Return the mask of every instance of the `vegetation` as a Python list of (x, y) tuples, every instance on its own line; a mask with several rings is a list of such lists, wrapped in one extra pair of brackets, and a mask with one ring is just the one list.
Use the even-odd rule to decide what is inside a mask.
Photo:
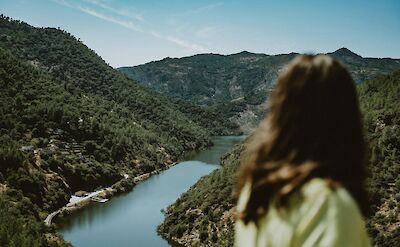
[[(0, 229), (5, 229), (0, 239), (6, 243), (14, 241), (18, 246), (46, 246), (42, 241), (47, 241), (49, 245), (65, 244), (62, 240), (51, 238), (36, 238), (51, 230), (44, 227), (42, 221), (46, 214), (66, 204), (72, 192), (79, 190), (91, 190), (113, 184), (122, 178), (125, 173), (131, 177), (162, 168), (174, 162), (187, 151), (211, 146), (210, 135), (219, 135), (230, 134), (236, 131), (236, 126), (228, 123), (215, 112), (178, 99), (170, 99), (146, 88), (110, 67), (95, 53), (67, 32), (52, 28), (35, 28), (25, 23), (1, 16), (0, 21), (0, 114), (0, 186), (7, 189), (0, 190), (2, 217), (25, 218), (26, 214), (33, 214), (37, 217), (27, 217), (19, 226), (18, 219), (15, 228), (9, 226), (15, 221), (0, 220)], [(131, 180), (118, 183), (118, 191), (124, 191), (134, 185)], [(14, 215), (6, 212), (14, 212), (21, 203), (29, 209)], [(19, 196), (6, 196), (8, 190), (17, 192)], [(9, 203), (8, 199), (16, 202), (21, 199), (19, 203)], [(29, 233), (32, 238), (23, 238)]]
[(395, 246), (400, 240), (400, 151), (400, 106), (399, 102), (400, 96), (400, 70), (394, 73), (377, 79), (372, 81), (367, 81), (359, 86), (359, 92), (361, 105), (364, 116), (364, 123), (370, 147), (370, 164), (369, 168), (370, 176), (368, 182), (368, 186), (372, 213), (368, 223), (370, 233), (375, 243), (379, 246)]
[(209, 175), (203, 177), (185, 193), (173, 204), (166, 210), (166, 217), (163, 223), (159, 226), (158, 230), (162, 236), (187, 246), (205, 246), (209, 245), (216, 246), (233, 246), (233, 225), (234, 221), (233, 216), (233, 209), (235, 202), (232, 192), (233, 188), (235, 174), (239, 166), (240, 154), (243, 151), (244, 145), (239, 143), (233, 150), (222, 158), (222, 168), (214, 171)]
[[(360, 103), (363, 114), (366, 137), (369, 142), (370, 161), (368, 166), (369, 170), (369, 176), (367, 182), (371, 208), (371, 214), (367, 221), (368, 230), (375, 246), (386, 247), (396, 246), (400, 240), (400, 122), (400, 105), (398, 101), (400, 97), (400, 70), (389, 75), (361, 83), (358, 88)], [(235, 201), (232, 195), (235, 174), (239, 165), (240, 154), (243, 149), (243, 144), (238, 146), (222, 159), (223, 167), (198, 181), (189, 191), (185, 193), (172, 205), (167, 209), (165, 221), (159, 227), (159, 232), (165, 237), (189, 246), (232, 246), (234, 233), (233, 226), (234, 221), (233, 214), (233, 208)]]
[(221, 168), (212, 172), (211, 174), (203, 177), (185, 193), (173, 204), (166, 210), (166, 217), (164, 221), (158, 228), (158, 232), (164, 237), (186, 246), (233, 246), (233, 226), (234, 222), (233, 213), (233, 208), (235, 204), (235, 200), (232, 193), (235, 175), (239, 165), (240, 155), (244, 147), (243, 143), (235, 146), (234, 149), (222, 158)]
[[(250, 132), (260, 121), (266, 112), (262, 105), (267, 97), (267, 93), (271, 89), (282, 67), (298, 54), (293, 53), (271, 56), (263, 54), (256, 54), (248, 52), (243, 52), (231, 55), (204, 54), (181, 58), (168, 58), (158, 61), (132, 67), (123, 67), (118, 69), (131, 78), (138, 80), (145, 85), (167, 95), (178, 97), (215, 110), (240, 126), (243, 132)], [(381, 74), (386, 74), (400, 68), (400, 60), (386, 58), (382, 59), (374, 58), (364, 58), (345, 48), (342, 48), (330, 54), (336, 57), (347, 66), (357, 83), (374, 78)]]
[[(145, 84), (174, 97), (170, 98), (154, 92), (110, 67), (95, 53), (67, 32), (52, 28), (35, 28), (25, 23), (0, 16), (0, 155), (0, 246), (64, 246), (68, 245), (55, 233), (54, 228), (45, 227), (42, 222), (46, 214), (66, 204), (72, 192), (79, 190), (90, 190), (116, 183), (119, 192), (134, 186), (133, 177), (171, 164), (187, 151), (211, 145), (209, 136), (236, 133), (238, 124), (246, 131), (255, 125), (243, 127), (245, 123), (256, 124), (265, 112), (261, 105), (267, 96), (264, 92), (269, 90), (280, 68), (296, 54), (272, 56), (244, 52), (228, 56), (207, 54), (180, 59), (167, 59), (134, 68), (134, 78), (143, 79)], [(373, 213), (367, 224), (377, 246), (389, 246), (399, 242), (399, 202), (400, 198), (399, 155), (400, 146), (399, 113), (400, 71), (388, 76), (361, 84), (359, 88), (361, 104), (370, 141), (371, 175), (368, 183)], [(168, 238), (186, 243), (228, 246), (232, 244), (233, 236), (232, 209), (234, 202), (231, 192), (242, 146), (238, 147), (223, 159), (223, 168), (202, 179), (168, 209), (166, 220), (159, 231)], [(332, 54), (345, 62), (358, 82), (400, 68), (399, 60), (362, 58), (346, 49), (341, 49)], [(129, 174), (130, 180), (119, 181), (125, 174)], [(125, 72), (132, 69), (120, 69)], [(211, 106), (206, 108), (197, 105)], [(233, 124), (227, 118), (237, 123)]]
[[(2, 187), (0, 187), (0, 191), (2, 192), (0, 199), (0, 246), (15, 247), (40, 247), (44, 246), (55, 247), (70, 246), (62, 240), (55, 232), (54, 228), (45, 227), (39, 220), (38, 210), (36, 205), (31, 202), (28, 198), (24, 197), (20, 191), (18, 190)], [(49, 242), (47, 239), (50, 235), (51, 232), (53, 240)]]

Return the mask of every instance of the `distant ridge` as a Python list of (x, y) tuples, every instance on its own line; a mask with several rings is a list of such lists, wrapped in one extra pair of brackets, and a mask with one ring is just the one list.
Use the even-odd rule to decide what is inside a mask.
[(270, 56), (270, 55), (262, 53), (255, 53), (244, 50), (245, 51), (243, 51), (236, 53), (225, 55), (228, 56)]
[[(259, 122), (264, 113), (263, 103), (272, 89), (277, 77), (283, 67), (299, 53), (272, 55), (242, 51), (241, 52), (228, 55), (210, 54), (198, 54), (193, 56), (176, 59), (167, 59), (131, 67), (122, 67), (117, 69), (129, 77), (157, 91), (169, 96), (181, 98), (202, 106), (207, 106), (225, 115), (227, 119), (239, 124), (244, 132), (250, 132)], [(375, 78), (380, 75), (389, 73), (400, 68), (400, 59), (365, 58), (344, 47), (327, 54), (333, 56), (342, 62), (349, 70), (356, 83)]]
[(293, 52), (273, 54), (259, 53), (245, 50), (238, 52), (229, 54), (211, 53), (201, 53), (188, 56), (180, 57), (165, 57), (161, 59), (152, 61), (142, 64), (135, 65), (129, 66), (123, 66), (116, 69), (124, 70), (127, 68), (133, 68), (143, 66), (154, 63), (162, 62), (168, 60), (184, 60), (192, 58), (211, 57), (259, 57), (257, 58), (264, 57), (289, 56), (294, 56), (302, 54), (321, 54), (332, 55), (340, 59), (357, 58), (365, 59), (369, 58), (376, 59), (396, 60), (400, 64), (400, 58), (384, 57), (374, 57), (362, 56), (356, 53), (345, 47), (342, 47), (332, 52), (322, 53), (315, 53), (311, 51), (303, 53)]
[(350, 57), (359, 58), (363, 58), (363, 57), (353, 52), (347, 48), (343, 47), (344, 48), (341, 48), (337, 50), (332, 53), (329, 54), (335, 55), (341, 57)]

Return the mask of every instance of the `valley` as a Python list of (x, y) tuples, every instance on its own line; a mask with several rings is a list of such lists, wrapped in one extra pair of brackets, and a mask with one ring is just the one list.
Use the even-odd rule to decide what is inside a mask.
[[(223, 118), (214, 112), (180, 100), (172, 100), (167, 97), (152, 91), (129, 79), (105, 63), (100, 57), (81, 42), (65, 31), (53, 28), (36, 28), (23, 22), (11, 19), (2, 15), (0, 19), (0, 82), (1, 86), (0, 159), (1, 208), (4, 213), (2, 223), (0, 245), (14, 241), (22, 244), (18, 246), (64, 246), (68, 244), (56, 233), (55, 228), (44, 227), (42, 222), (48, 214), (66, 205), (71, 195), (79, 190), (91, 191), (110, 186), (127, 174), (130, 178), (123, 180), (115, 186), (115, 193), (121, 193), (132, 189), (136, 183), (133, 178), (150, 172), (168, 167), (192, 150), (204, 149), (212, 145), (210, 136), (237, 133), (235, 124), (226, 123)], [(8, 217), (15, 218), (16, 227), (12, 228), (8, 227)], [(22, 227), (27, 226), (27, 232), (18, 230), (17, 226)]]
[(104, 204), (93, 204), (75, 212), (69, 216), (58, 220), (57, 224), (64, 238), (76, 246), (109, 246), (116, 242), (120, 246), (132, 246), (132, 242), (139, 246), (171, 246), (168, 242), (159, 236), (156, 231), (157, 226), (161, 223), (164, 217), (163, 211), (169, 205), (182, 193), (185, 191), (202, 176), (219, 169), (219, 161), (221, 156), (244, 138), (241, 136), (212, 137), (214, 147), (198, 152), (193, 152), (185, 157), (174, 166), (158, 174), (152, 176), (137, 185), (132, 192), (122, 194), (112, 199), (108, 202)]
[[(134, 242), (140, 246), (232, 246), (236, 199), (233, 195), (235, 176), (245, 144), (245, 135), (250, 134), (268, 111), (266, 100), (280, 71), (297, 53), (270, 55), (244, 52), (228, 55), (221, 55), (209, 53), (179, 58), (168, 58), (132, 67), (113, 68), (78, 38), (59, 28), (41, 28), (1, 15), (0, 20), (0, 178), (0, 246), (61, 246), (130, 246)], [(395, 246), (400, 238), (400, 164), (400, 104), (400, 60), (388, 58), (365, 58), (343, 47), (328, 54), (337, 58), (348, 68), (357, 84), (366, 137), (369, 143), (369, 175), (367, 184), (371, 214), (367, 221), (369, 233), (376, 246)], [(94, 200), (111, 199), (105, 203), (89, 203), (92, 196), (99, 196)], [(84, 195), (80, 198), (68, 205), (71, 195)]]

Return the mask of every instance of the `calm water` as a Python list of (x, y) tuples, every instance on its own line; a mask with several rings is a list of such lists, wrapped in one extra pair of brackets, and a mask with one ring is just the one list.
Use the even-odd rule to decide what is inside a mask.
[(156, 234), (156, 227), (162, 222), (164, 217), (160, 210), (173, 203), (181, 194), (187, 190), (201, 177), (218, 168), (220, 157), (240, 141), (243, 137), (226, 136), (226, 137), (213, 137), (214, 146), (207, 150), (195, 153), (188, 154), (186, 161), (180, 162), (175, 166), (138, 184), (131, 192), (115, 197), (105, 204), (93, 204), (58, 222), (59, 230), (63, 235), (65, 239), (69, 241), (76, 247), (119, 246), (139, 247), (143, 246), (156, 247), (169, 246), (169, 243)]

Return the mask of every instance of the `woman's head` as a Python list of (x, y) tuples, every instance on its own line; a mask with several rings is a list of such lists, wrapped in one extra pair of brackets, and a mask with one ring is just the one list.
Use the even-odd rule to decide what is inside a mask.
[(252, 183), (252, 192), (246, 209), (243, 213), (243, 218), (246, 222), (257, 219), (268, 210), (268, 206), (272, 197), (276, 197), (278, 204), (284, 205), (289, 195), (296, 191), (303, 184), (314, 177), (321, 177), (342, 185), (349, 190), (361, 208), (365, 197), (363, 185), (365, 173), (364, 168), (365, 147), (356, 90), (355, 85), (348, 71), (337, 60), (325, 55), (301, 55), (296, 58), (283, 70), (278, 79), (275, 89), (269, 99), (269, 114), (252, 136), (243, 160), (240, 181), (250, 179)]

